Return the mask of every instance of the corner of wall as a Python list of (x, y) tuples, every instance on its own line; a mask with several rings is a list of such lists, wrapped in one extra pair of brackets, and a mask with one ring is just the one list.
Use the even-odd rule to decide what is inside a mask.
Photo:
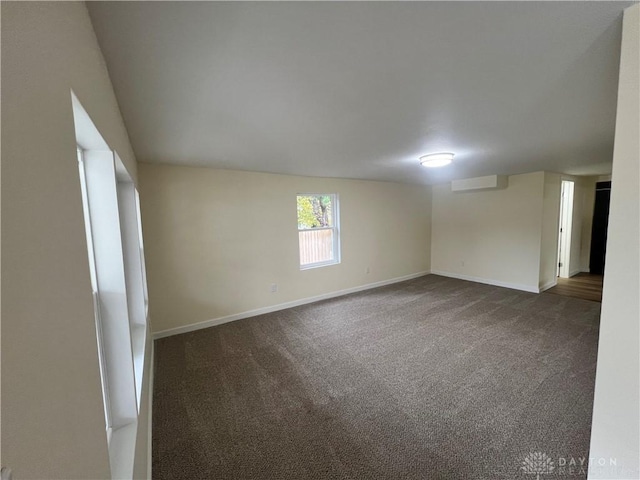
[(612, 184), (605, 270), (598, 347), (590, 451), (591, 458), (615, 459), (615, 465), (608, 464), (605, 468), (589, 468), (588, 479), (617, 479), (640, 478), (640, 441), (638, 433), (640, 429), (640, 341), (640, 305), (638, 301), (640, 286), (640, 196), (638, 185), (640, 174), (639, 150), (640, 112), (638, 108), (640, 100), (640, 6), (637, 4), (624, 10), (613, 163)]
[(432, 223), (433, 217), (433, 187), (430, 185), (426, 186), (427, 192), (428, 205), (427, 212), (427, 221), (428, 233), (427, 237), (429, 241), (427, 249), (427, 256), (426, 271), (431, 271), (432, 260), (433, 230)]

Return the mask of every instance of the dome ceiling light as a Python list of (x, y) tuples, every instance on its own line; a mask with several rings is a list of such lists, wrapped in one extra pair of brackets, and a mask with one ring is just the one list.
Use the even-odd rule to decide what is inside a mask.
[(421, 165), (431, 168), (445, 166), (451, 163), (453, 159), (454, 155), (453, 153), (437, 153), (425, 155), (420, 157), (420, 161)]

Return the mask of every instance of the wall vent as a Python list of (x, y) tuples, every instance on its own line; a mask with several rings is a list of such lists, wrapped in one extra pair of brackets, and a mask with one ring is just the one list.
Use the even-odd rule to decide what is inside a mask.
[(508, 177), (504, 175), (492, 175), (488, 176), (479, 177), (457, 180), (453, 180), (451, 183), (451, 190), (454, 192), (481, 191), (486, 190), (494, 190), (507, 188), (508, 184)]

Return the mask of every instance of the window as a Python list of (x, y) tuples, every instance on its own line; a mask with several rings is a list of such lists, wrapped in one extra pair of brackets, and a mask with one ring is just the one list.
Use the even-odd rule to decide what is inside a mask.
[(297, 199), (297, 210), (300, 262), (300, 269), (306, 269), (340, 263), (338, 198), (336, 194), (298, 194)]
[(144, 370), (145, 354), (148, 350), (148, 300), (138, 194), (134, 183), (116, 151), (110, 149), (73, 93), (72, 100), (76, 133), (77, 153), (89, 266), (89, 278), (93, 294), (99, 365), (102, 384), (106, 432), (112, 478), (132, 478), (135, 444)]
[(116, 153), (108, 150), (101, 151), (78, 148), (78, 160), (89, 265), (90, 280), (93, 293), (100, 370), (102, 383), (106, 425), (109, 442), (118, 428), (128, 424), (137, 417), (141, 393), (147, 319), (143, 265), (136, 191), (134, 185)]
[(78, 146), (77, 153), (83, 208), (86, 238), (87, 242), (90, 277), (92, 289), (98, 348), (98, 355), (102, 386), (105, 421), (108, 439), (110, 440), (112, 423), (111, 418), (111, 412), (109, 396), (109, 387), (106, 369), (105, 352), (103, 334), (102, 322), (100, 314), (100, 303), (98, 293), (98, 289), (96, 269), (96, 263), (94, 253), (92, 233), (86, 177), (83, 158), (83, 150)]

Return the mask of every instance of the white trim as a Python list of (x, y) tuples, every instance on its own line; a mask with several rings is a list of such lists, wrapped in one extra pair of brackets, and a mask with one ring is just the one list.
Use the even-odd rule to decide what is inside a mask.
[(569, 272), (571, 257), (572, 227), (573, 221), (574, 192), (575, 182), (572, 180), (561, 180), (561, 190), (559, 224), (558, 228), (559, 232), (558, 237), (558, 261), (557, 259), (558, 271), (557, 276), (564, 278), (568, 278), (571, 276)]
[[(340, 261), (333, 259), (334, 260), (330, 260), (321, 262), (312, 263), (299, 266), (301, 271), (322, 267), (334, 265), (339, 265)], [(335, 236), (335, 231), (334, 233), (334, 238)]]
[(514, 289), (534, 293), (540, 293), (539, 288), (526, 285), (518, 284), (507, 282), (503, 282), (495, 280), (455, 273), (436, 270), (431, 270), (431, 273), (437, 275), (485, 284), (501, 287)]
[(578, 274), (578, 273), (582, 273), (584, 271), (579, 268), (574, 270), (569, 273), (569, 277), (572, 277)]
[[(96, 327), (105, 413), (107, 443), (112, 479), (132, 479), (133, 475), (144, 364), (145, 335), (147, 331), (145, 313), (146, 307), (143, 269), (145, 264), (139, 257), (143, 254), (137, 204), (137, 194), (133, 182), (115, 150), (110, 149), (73, 92), (71, 92), (78, 156), (79, 172), (91, 282), (93, 291)], [(145, 328), (132, 344), (132, 339), (140, 328)]]
[(194, 331), (230, 322), (285, 309), (345, 295), (375, 288), (408, 280), (428, 275), (431, 272), (425, 271), (415, 273), (390, 279), (341, 290), (319, 295), (261, 308), (204, 321), (192, 324), (160, 331), (153, 334), (153, 339), (158, 339), (166, 337)]
[[(305, 228), (298, 228), (298, 232), (311, 232), (315, 231), (328, 230), (333, 231), (337, 227), (330, 226), (329, 227), (325, 227)], [(325, 196), (331, 196), (334, 194), (328, 194)]]
[(110, 151), (110, 148), (100, 133), (73, 91), (71, 90), (71, 95), (75, 134), (76, 138), (76, 142), (83, 150), (106, 151)]
[(548, 282), (539, 288), (539, 293), (541, 293), (557, 285), (557, 277), (551, 281)]
[(115, 480), (133, 479), (135, 456), (135, 448), (138, 423), (136, 419), (134, 421), (116, 428), (112, 429), (112, 439), (109, 446), (110, 463), (111, 471), (111, 478)]

